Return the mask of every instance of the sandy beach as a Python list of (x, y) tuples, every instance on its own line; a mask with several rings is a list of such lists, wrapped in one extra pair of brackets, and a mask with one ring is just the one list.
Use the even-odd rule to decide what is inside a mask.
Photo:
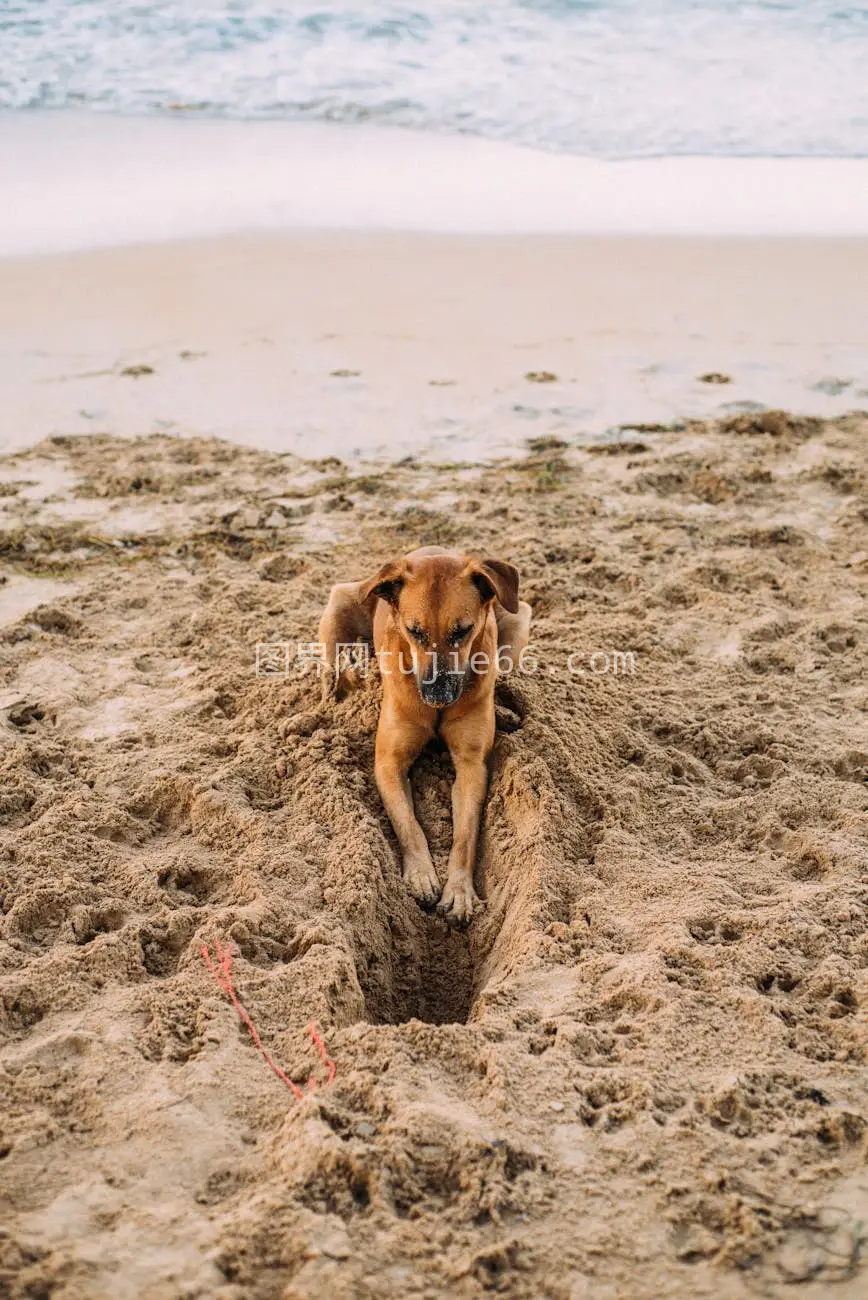
[[(0, 164), (18, 177), (0, 221), (0, 1296), (14, 1300), (432, 1300), (500, 1294), (525, 1300), (744, 1300), (758, 1296), (862, 1297), (868, 1215), (866, 689), (868, 270), (863, 159), (589, 160), (483, 141), (383, 132), (360, 163), (337, 128), (25, 114), (0, 140)], [(466, 932), (422, 912), (404, 889), (396, 843), (372, 779), (379, 690), (374, 670), (346, 700), (326, 703), (306, 656), (331, 586), (431, 541), (511, 559), (533, 610), (531, 661), (497, 688), (497, 735), (476, 880), (484, 904)], [(435, 749), (413, 771), (416, 805), (441, 873), (450, 847), (450, 760)], [(204, 958), (231, 951), (234, 986), (284, 1079), (270, 1070)]]
[[(310, 440), (307, 459), (206, 438), (58, 434), (2, 461), (0, 974), (0, 1289), (13, 1300), (42, 1295), (64, 1300), (312, 1300), (325, 1294), (370, 1297), (729, 1298), (862, 1295), (861, 1226), (868, 1217), (866, 1043), (866, 609), (865, 416), (824, 421), (767, 412), (640, 432), (595, 445), (544, 435), (500, 463), (406, 458), (347, 466)], [(378, 694), (375, 674), (341, 704), (322, 705), (316, 677), (296, 669), (331, 583), (432, 539), (511, 557), (533, 608), (536, 669), (504, 681), (477, 883), (485, 906), (466, 933), (422, 913), (403, 888), (395, 844), (371, 777)], [(326, 1073), (306, 1028), (313, 1017), (337, 1071), (332, 1083), (298, 1099), (268, 1069), (202, 959), (219, 942), (232, 948), (236, 988), (273, 1056), (300, 1087)], [(449, 759), (434, 751), (413, 775), (417, 806), (440, 870), (450, 846)], [(155, 363), (155, 376), (100, 378), (114, 392), (146, 393), (180, 343), (198, 344), (183, 318), (160, 356), (131, 350), (122, 360)], [(256, 643), (287, 646), (287, 676), (256, 676)], [(345, 342), (319, 341), (320, 364), (374, 365)], [(475, 374), (469, 366), (404, 375), (405, 385)], [(461, 359), (455, 340), (443, 337), (441, 358)]]
[[(326, 3), (16, 0), (0, 22), (0, 1300), (865, 1300), (868, 1254), (868, 33), (865, 4), (836, 0), (497, 0), (330, 0)], [(383, 685), (370, 646), (356, 646), (349, 690), (322, 676), (317, 627), (331, 590), (433, 542), (477, 559), (457, 594), (436, 583), (426, 604), (404, 587), (395, 638), (468, 648), (489, 573), (532, 630), (521, 664), (495, 681), (495, 732), (466, 925), (438, 915), (426, 855), (381, 775), (425, 908), (414, 901), (373, 771)], [(467, 696), (441, 722), (407, 778), (448, 912), (456, 862), (469, 846), (491, 711), (470, 735), (458, 783), (445, 743)]]

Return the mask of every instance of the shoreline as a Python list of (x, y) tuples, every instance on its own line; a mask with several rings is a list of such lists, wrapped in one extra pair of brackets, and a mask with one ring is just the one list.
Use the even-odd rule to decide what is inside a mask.
[(868, 158), (667, 157), (613, 160), (554, 153), (470, 136), (442, 135), (366, 125), (119, 116), (64, 110), (35, 110), (0, 114), (0, 174), (10, 198), (0, 213), (0, 257), (264, 231), (344, 230), (523, 234), (723, 236), (868, 236)]
[[(868, 279), (868, 240), (524, 236), (322, 231), (316, 234), (270, 233), (0, 260), (0, 375), (5, 397), (0, 450), (20, 449), (52, 434), (161, 432), (220, 437), (264, 449), (356, 459), (424, 455), (442, 460), (477, 460), (511, 454), (532, 438), (555, 436), (571, 443), (594, 440), (629, 422), (666, 424), (772, 406), (830, 418), (868, 405), (868, 307), (858, 287)], [(701, 382), (705, 375), (727, 378), (727, 383)]]

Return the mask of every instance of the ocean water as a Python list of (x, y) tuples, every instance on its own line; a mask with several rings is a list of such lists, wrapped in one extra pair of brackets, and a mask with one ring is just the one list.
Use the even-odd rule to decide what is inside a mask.
[(324, 0), (322, 5), (269, 0), (156, 0), (0, 0), (0, 109), (85, 107), (117, 114), (182, 114), (299, 120), (377, 121), (439, 133), (464, 133), (598, 159), (665, 156), (868, 157), (868, 5), (839, 0), (456, 0)]

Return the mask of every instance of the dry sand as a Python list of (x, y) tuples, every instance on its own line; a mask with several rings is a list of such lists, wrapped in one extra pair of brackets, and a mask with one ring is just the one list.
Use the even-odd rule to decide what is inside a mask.
[[(359, 472), (205, 439), (59, 437), (3, 462), (2, 815), (0, 875), (0, 1293), (16, 1300), (312, 1300), (316, 1297), (550, 1296), (551, 1300), (864, 1296), (863, 1224), (868, 1221), (866, 684), (866, 416), (821, 423), (770, 415), (625, 436), (607, 450), (545, 441), (501, 465), (382, 464)], [(504, 684), (478, 877), (486, 908), (464, 935), (421, 913), (401, 886), (396, 848), (371, 777), (377, 682), (325, 709), (314, 677), (256, 678), (255, 642), (311, 640), (328, 587), (424, 540), (486, 548), (520, 565), (541, 668)], [(272, 1053), (301, 1082), (317, 1063), (304, 1027), (315, 1016), (338, 1070), (333, 1087), (299, 1102), (270, 1074), (202, 962), (200, 945), (230, 940), (239, 990)], [(414, 776), (418, 806), (441, 869), (449, 844), (449, 762), (432, 752)], [(568, 654), (633, 652), (636, 674), (568, 673)]]
[[(753, 402), (831, 417), (868, 402), (868, 239), (599, 238), (328, 233), (248, 236), (0, 261), (0, 451), (32, 444), (51, 432), (172, 433), (216, 435), (262, 449), (342, 457), (429, 450), (438, 458), (483, 457), (523, 446), (526, 437), (549, 433), (597, 435), (613, 424), (723, 415)], [(528, 371), (557, 376), (544, 386), (526, 382)], [(702, 383), (707, 373), (726, 375), (728, 384)]]

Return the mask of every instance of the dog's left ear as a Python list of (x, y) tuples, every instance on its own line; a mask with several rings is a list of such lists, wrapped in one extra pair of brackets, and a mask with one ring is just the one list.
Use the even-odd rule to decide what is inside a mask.
[(501, 605), (510, 613), (517, 613), (519, 607), (518, 596), (519, 574), (515, 566), (505, 561), (493, 558), (485, 557), (471, 561), (470, 577), (477, 587), (484, 602), (497, 598)]

